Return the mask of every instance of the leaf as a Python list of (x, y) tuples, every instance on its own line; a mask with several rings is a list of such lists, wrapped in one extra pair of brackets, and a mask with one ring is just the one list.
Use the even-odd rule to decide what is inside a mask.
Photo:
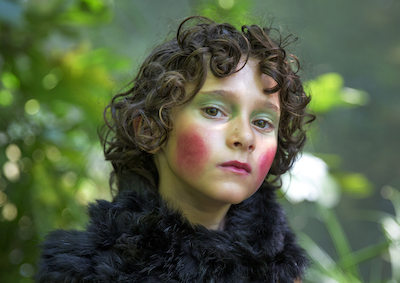
[(305, 83), (305, 91), (312, 96), (312, 101), (309, 107), (316, 113), (324, 113), (330, 111), (335, 108), (351, 107), (362, 106), (367, 104), (369, 100), (369, 95), (364, 91), (346, 87), (344, 87), (344, 79), (339, 73), (327, 73)]
[(336, 173), (338, 174), (334, 174), (340, 185), (343, 191), (344, 192), (353, 196), (356, 197), (364, 198), (370, 196), (373, 192), (373, 187), (371, 183), (369, 181), (363, 174), (357, 173)]
[(326, 112), (330, 110), (334, 107), (340, 105), (342, 102), (339, 95), (344, 83), (344, 81), (341, 75), (336, 73), (328, 73), (318, 77), (314, 80), (308, 81), (305, 85), (306, 92), (310, 94), (313, 98), (313, 102), (310, 104), (311, 108), (314, 112), (321, 113)]

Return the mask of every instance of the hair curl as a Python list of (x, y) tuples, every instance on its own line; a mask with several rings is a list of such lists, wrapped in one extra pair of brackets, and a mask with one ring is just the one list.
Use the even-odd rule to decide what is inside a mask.
[[(219, 24), (205, 17), (195, 16), (186, 19), (180, 25), (175, 38), (160, 45), (150, 54), (141, 66), (129, 89), (114, 96), (104, 112), (106, 130), (101, 136), (106, 160), (110, 160), (113, 166), (110, 181), (111, 188), (115, 181), (120, 182), (134, 172), (145, 177), (152, 188), (157, 188), (158, 173), (151, 156), (167, 141), (168, 134), (174, 125), (170, 115), (172, 107), (185, 103), (194, 97), (204, 84), (208, 66), (215, 77), (225, 77), (237, 72), (239, 61), (245, 57), (245, 65), (249, 58), (258, 59), (261, 71), (275, 80), (276, 86), (268, 90), (269, 94), (279, 91), (281, 113), (278, 134), (278, 144), (276, 156), (267, 177), (275, 176), (274, 181), (278, 180), (283, 173), (290, 169), (306, 141), (306, 125), (316, 118), (305, 110), (311, 98), (304, 92), (302, 83), (297, 73), (300, 67), (298, 59), (285, 51), (286, 46), (297, 39), (292, 36), (283, 38), (277, 29), (263, 28), (257, 25), (243, 26), (240, 31), (228, 23)], [(187, 94), (185, 88), (188, 83), (194, 84), (194, 90)], [(279, 35), (274, 40), (270, 37), (273, 30)]]

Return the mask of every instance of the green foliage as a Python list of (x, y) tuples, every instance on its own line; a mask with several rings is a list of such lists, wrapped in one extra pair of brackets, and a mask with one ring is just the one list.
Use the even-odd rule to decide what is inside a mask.
[(387, 215), (379, 220), (387, 238), (389, 245), (389, 249), (388, 249), (391, 260), (392, 269), (393, 275), (393, 279), (400, 281), (400, 192), (392, 187), (387, 186), (383, 188), (382, 193), (383, 197), (390, 200), (395, 210), (395, 215)]
[[(6, 232), (0, 241), (2, 253), (0, 282), (28, 282), (32, 276), (37, 258), (37, 245), (49, 231), (57, 228), (70, 229), (79, 229), (85, 226), (86, 219), (85, 212), (87, 203), (97, 198), (110, 198), (107, 177), (108, 168), (103, 160), (96, 129), (102, 122), (102, 112), (109, 99), (107, 92), (111, 86), (110, 78), (113, 70), (117, 70), (126, 63), (101, 49), (92, 51), (88, 39), (81, 38), (77, 29), (110, 21), (112, 12), (106, 1), (47, 1), (48, 6), (38, 1), (29, 1), (19, 4), (0, 0), (0, 52), (2, 60), (0, 78), (0, 162), (0, 205), (1, 209), (0, 220), (1, 230)], [(73, 39), (74, 45), (66, 48), (61, 45), (55, 45), (51, 42), (55, 36), (60, 37), (66, 42)]]
[(334, 175), (338, 181), (343, 191), (343, 192), (356, 197), (367, 197), (371, 195), (373, 191), (372, 185), (369, 181), (363, 174), (355, 173), (342, 173)]
[[(329, 202), (318, 201), (314, 203), (317, 213), (316, 218), (322, 222), (327, 230), (339, 259), (335, 260), (317, 244), (315, 240), (300, 231), (298, 233), (305, 249), (309, 253), (312, 263), (306, 282), (338, 282), (342, 283), (365, 282), (359, 271), (360, 265), (375, 260), (374, 265), (379, 267), (371, 275), (371, 282), (390, 282), (380, 276), (381, 272), (378, 262), (382, 261), (381, 256), (389, 253), (392, 266), (392, 280), (399, 280), (400, 277), (398, 259), (400, 252), (399, 242), (400, 238), (400, 232), (399, 217), (378, 213), (376, 218), (381, 224), (388, 240), (377, 243), (354, 252), (351, 247), (347, 236), (336, 214), (334, 207), (323, 204)], [(312, 110), (320, 115), (339, 108), (347, 108), (349, 112), (354, 107), (365, 105), (368, 101), (368, 94), (364, 91), (345, 88), (342, 76), (336, 73), (328, 73), (306, 83), (306, 91), (312, 95), (314, 101), (311, 106)], [(314, 154), (324, 160), (329, 167), (329, 175), (321, 175), (321, 178), (333, 178), (342, 192), (353, 197), (362, 198), (370, 196), (373, 191), (373, 186), (363, 174), (351, 172), (347, 172), (342, 169), (341, 158), (334, 154)], [(400, 213), (400, 194), (392, 188), (386, 188), (385, 197), (391, 200), (397, 212)], [(324, 192), (319, 198), (329, 197), (331, 194)], [(310, 168), (311, 172), (317, 168)], [(319, 131), (314, 129), (314, 134)]]
[(306, 92), (311, 94), (313, 98), (311, 105), (311, 109), (316, 113), (324, 113), (330, 111), (335, 108), (342, 107), (346, 107), (350, 108), (367, 104), (369, 97), (367, 93), (363, 91), (350, 88), (344, 87), (344, 81), (341, 75), (336, 73), (326, 73), (313, 80), (308, 81), (305, 85)]
[[(359, 272), (359, 266), (366, 262), (372, 262), (373, 268), (371, 272), (371, 277), (369, 282), (397, 282), (400, 278), (400, 267), (399, 263), (400, 247), (400, 218), (397, 216), (400, 211), (400, 192), (390, 187), (385, 187), (382, 193), (383, 197), (391, 201), (396, 211), (396, 215), (383, 214), (382, 212), (376, 212), (377, 218), (382, 227), (387, 240), (373, 244), (355, 252), (352, 251), (348, 240), (344, 230), (338, 219), (334, 210), (320, 205), (316, 203), (318, 214), (317, 216), (324, 224), (336, 249), (339, 259), (335, 261), (332, 257), (325, 252), (316, 242), (305, 233), (298, 231), (298, 234), (303, 246), (307, 251), (312, 261), (312, 266), (308, 274), (306, 282), (329, 282), (333, 281), (342, 283), (365, 282)], [(381, 264), (379, 260), (383, 256), (389, 254), (392, 270), (392, 276), (391, 280), (382, 278), (380, 268)]]

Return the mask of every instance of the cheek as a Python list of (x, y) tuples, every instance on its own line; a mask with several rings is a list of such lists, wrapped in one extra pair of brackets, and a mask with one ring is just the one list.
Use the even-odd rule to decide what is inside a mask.
[(209, 157), (209, 151), (204, 140), (198, 133), (193, 133), (187, 132), (181, 134), (178, 136), (176, 154), (177, 160), (177, 164), (180, 171), (187, 173), (191, 177), (195, 178), (200, 176), (202, 174), (202, 170)]
[(273, 162), (276, 152), (276, 147), (272, 149), (270, 149), (263, 155), (259, 158), (258, 162), (259, 170), (257, 178), (257, 181), (260, 187), (264, 180)]

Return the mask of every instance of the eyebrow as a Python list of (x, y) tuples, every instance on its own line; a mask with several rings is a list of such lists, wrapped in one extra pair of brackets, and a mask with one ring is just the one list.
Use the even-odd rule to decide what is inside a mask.
[[(228, 99), (232, 98), (232, 97), (236, 99), (238, 98), (238, 94), (234, 92), (227, 90), (214, 90), (210, 91), (200, 92), (200, 94), (211, 96), (219, 96)], [(262, 107), (270, 109), (275, 112), (279, 117), (280, 115), (280, 111), (279, 107), (275, 104), (267, 100), (260, 100), (256, 102), (263, 106)], [(266, 96), (268, 96), (268, 93), (265, 92)]]

